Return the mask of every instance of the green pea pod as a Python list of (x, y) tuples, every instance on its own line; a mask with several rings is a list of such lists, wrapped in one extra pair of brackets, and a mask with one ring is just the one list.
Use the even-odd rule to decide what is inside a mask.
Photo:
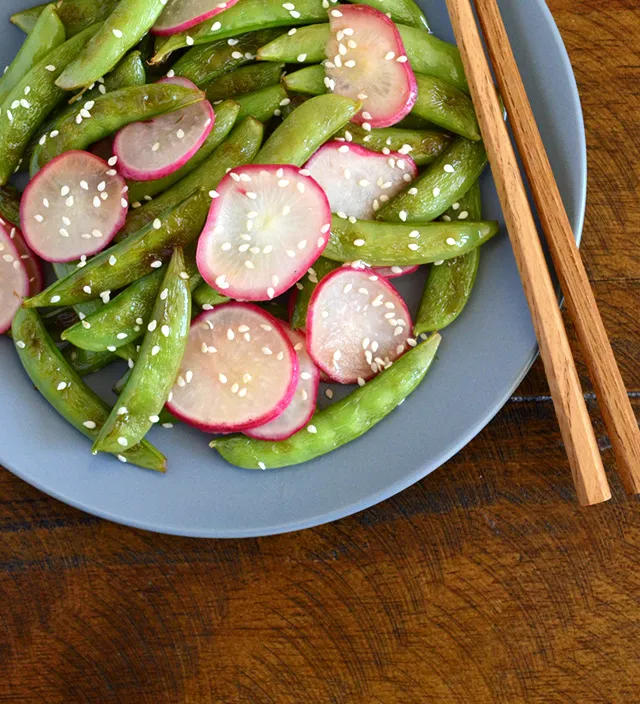
[(460, 199), (475, 183), (486, 166), (487, 158), (483, 143), (457, 138), (441, 156), (427, 168), (417, 180), (410, 184), (399, 194), (388, 202), (377, 214), (377, 219), (387, 221), (428, 222), (442, 215), (452, 204)]
[(26, 307), (47, 307), (53, 305), (72, 305), (94, 299), (108, 291), (115, 291), (151, 272), (162, 262), (169, 258), (174, 247), (188, 245), (200, 235), (206, 219), (210, 198), (206, 192), (199, 190), (177, 206), (127, 239), (103, 251), (89, 260), (84, 268), (78, 269), (63, 279), (53, 284), (39, 294), (25, 301)]
[(417, 388), (426, 375), (435, 357), (442, 337), (435, 333), (428, 340), (409, 351), (392, 365), (362, 387), (358, 388), (343, 399), (325, 409), (316, 412), (307, 426), (285, 441), (265, 441), (252, 439), (241, 435), (231, 435), (213, 440), (210, 444), (228, 463), (247, 469), (272, 469), (300, 464), (326, 454), (360, 437), (388, 415)]
[(342, 96), (331, 94), (310, 99), (292, 112), (276, 129), (265, 143), (255, 159), (255, 163), (270, 164), (290, 164), (302, 166), (322, 144), (352, 119), (361, 108), (361, 103)]
[(141, 51), (136, 50), (127, 54), (113, 70), (104, 77), (104, 85), (107, 92), (117, 90), (128, 87), (144, 85), (147, 81), (146, 71), (144, 62)]
[(90, 85), (115, 67), (125, 54), (138, 43), (143, 36), (153, 25), (164, 7), (164, 0), (120, 0), (106, 19), (100, 29), (74, 61), (69, 64), (58, 78), (56, 84), (64, 90), (76, 90)]
[(454, 138), (448, 133), (436, 130), (411, 130), (393, 127), (376, 129), (368, 131), (357, 125), (352, 124), (347, 126), (336, 134), (336, 136), (366, 147), (372, 151), (381, 152), (388, 150), (394, 152), (401, 151), (408, 154), (418, 166), (424, 166), (431, 163), (448, 148)]
[(273, 61), (294, 64), (298, 63), (319, 64), (326, 59), (325, 49), (331, 33), (329, 23), (325, 21), (321, 24), (316, 24), (300, 27), (280, 35), (258, 49), (256, 58), (260, 61)]
[(77, 54), (99, 28), (94, 26), (82, 32), (50, 52), (19, 81), (0, 106), (0, 185), (4, 185), (19, 166), (25, 149), (32, 137), (46, 118), (65, 99), (65, 93), (55, 85), (55, 80), (65, 67)]
[[(480, 248), (462, 256), (436, 263), (430, 270), (414, 325), (414, 334), (417, 335), (443, 329), (455, 321), (467, 304), (476, 279), (480, 257)], [(469, 192), (444, 217), (456, 222), (461, 214), (464, 219), (480, 220), (482, 216), (481, 198), (479, 182), (476, 182)]]
[(118, 358), (115, 354), (107, 351), (101, 352), (96, 352), (84, 350), (73, 346), (68, 346), (62, 350), (63, 356), (71, 368), (81, 377), (97, 372)]
[[(62, 339), (80, 348), (97, 352), (111, 350), (117, 353), (129, 344), (133, 343), (143, 336), (147, 324), (151, 318), (154, 306), (165, 272), (161, 269), (145, 276), (132, 283), (111, 301), (80, 322), (62, 332)], [(194, 256), (187, 256), (184, 268), (189, 278), (188, 282), (192, 291), (202, 282), (197, 269)]]
[(427, 19), (414, 0), (347, 0), (347, 2), (368, 5), (386, 14), (390, 15), (395, 22), (430, 31)]
[[(32, 382), (54, 409), (79, 431), (93, 440), (109, 416), (109, 407), (90, 389), (84, 383), (78, 374), (71, 368), (49, 336), (37, 312), (22, 307), (17, 313), (13, 321), (12, 334), (20, 360)], [(117, 454), (120, 459), (141, 467), (163, 472), (166, 470), (166, 460), (162, 454), (148, 442), (144, 441), (139, 444)]]
[[(247, 118), (236, 127), (225, 141), (203, 162), (183, 179), (152, 201), (137, 209), (130, 211), (124, 228), (117, 238), (122, 239), (137, 231), (181, 202), (196, 190), (203, 189), (207, 192), (215, 189), (228, 170), (237, 166), (251, 162), (260, 148), (264, 129), (261, 123), (251, 118)], [(205, 211), (208, 211), (208, 202), (205, 206)]]
[(215, 80), (254, 60), (255, 54), (259, 47), (273, 39), (279, 32), (275, 30), (263, 30), (254, 32), (248, 32), (228, 41), (227, 39), (220, 39), (206, 45), (194, 47), (188, 51), (174, 64), (173, 69), (176, 75), (187, 78), (197, 85), (202, 86)]
[(296, 26), (327, 21), (327, 10), (322, 0), (296, 0), (294, 9), (288, 9), (279, 0), (243, 0), (235, 5), (225, 10), (218, 23), (208, 20), (192, 28), (165, 38), (157, 46), (156, 53), (152, 60), (153, 63), (160, 63), (174, 51), (192, 45), (208, 44), (219, 39), (235, 37), (248, 32), (278, 27)]
[(316, 287), (320, 281), (332, 271), (341, 266), (340, 263), (321, 256), (314, 264), (308, 272), (296, 285), (296, 290), (293, 295), (295, 296), (291, 318), (291, 326), (295, 329), (304, 329), (306, 326), (307, 313), (310, 300)]
[(20, 227), (20, 194), (12, 185), (0, 186), (0, 218), (14, 226)]
[(202, 164), (230, 133), (238, 118), (240, 107), (236, 101), (227, 100), (215, 106), (215, 121), (214, 126), (208, 137), (195, 155), (182, 167), (166, 177), (150, 181), (128, 181), (129, 190), (128, 195), (131, 203), (136, 204), (162, 193), (189, 174)]
[(30, 168), (32, 178), (46, 163), (64, 152), (76, 149), (82, 150), (131, 123), (151, 119), (159, 115), (180, 109), (204, 99), (204, 94), (193, 89), (169, 83), (158, 83), (150, 85), (136, 86), (125, 88), (102, 95), (88, 102), (82, 101), (70, 113), (64, 112), (61, 117), (50, 124), (56, 131), (55, 137), (40, 141), (33, 151)]
[[(56, 11), (66, 30), (67, 37), (71, 38), (93, 24), (104, 21), (118, 4), (119, 0), (59, 0), (55, 4)], [(14, 14), (10, 17), (11, 22), (28, 34), (32, 31), (39, 17), (49, 3), (45, 3)]]
[(210, 286), (204, 281), (197, 286), (193, 292), (193, 302), (200, 307), (209, 309), (215, 306), (229, 301), (230, 299), (224, 296)]
[(288, 74), (284, 77), (283, 81), (287, 90), (291, 92), (314, 96), (322, 95), (328, 92), (324, 82), (326, 75), (323, 65), (312, 65)]
[(462, 221), (448, 222), (414, 223), (410, 225), (374, 221), (358, 220), (354, 223), (333, 215), (330, 240), (323, 253), (324, 257), (344, 263), (360, 260), (371, 266), (414, 266), (450, 259), (472, 251), (497, 234), (499, 227), (497, 221), (475, 222)]
[(288, 96), (286, 91), (283, 85), (279, 84), (250, 93), (238, 96), (236, 100), (240, 106), (238, 121), (247, 117), (251, 117), (262, 122), (266, 122), (273, 117), (279, 115), (281, 111), (281, 106), (287, 104)]
[(269, 86), (275, 85), (280, 82), (285, 64), (269, 63), (244, 66), (215, 80), (203, 87), (208, 100), (214, 102), (229, 97), (234, 97), (253, 92)]
[(50, 5), (46, 7), (38, 19), (34, 28), (27, 38), (16, 56), (0, 79), (0, 104), (3, 103), (9, 93), (24, 76), (53, 49), (65, 42), (65, 30), (63, 25), (55, 11), (54, 6)]
[(158, 422), (160, 413), (175, 381), (186, 345), (191, 319), (191, 297), (181, 248), (176, 248), (172, 257), (161, 285), (161, 289), (153, 310), (152, 323), (148, 327), (140, 350), (138, 359), (116, 404), (94, 443), (93, 450), (103, 452), (118, 452), (119, 448), (134, 446), (140, 442), (154, 423)]
[(473, 104), (469, 96), (442, 80), (431, 76), (416, 74), (416, 80), (418, 88), (418, 97), (412, 110), (412, 114), (442, 128), (466, 138), (475, 141), (480, 141), (481, 135)]

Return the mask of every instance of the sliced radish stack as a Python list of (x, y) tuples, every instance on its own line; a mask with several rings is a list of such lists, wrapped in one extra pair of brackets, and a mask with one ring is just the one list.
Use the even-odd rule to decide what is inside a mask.
[(44, 260), (52, 262), (67, 262), (95, 254), (107, 246), (124, 223), (128, 208), (127, 188), (124, 180), (113, 167), (94, 155), (83, 151), (69, 151), (54, 159), (38, 172), (26, 188), (21, 203), (21, 218), (22, 230), (29, 247)]
[(327, 197), (317, 182), (304, 171), (290, 165), (251, 165), (234, 169), (223, 179), (217, 189), (219, 196), (213, 199), (207, 222), (198, 243), (197, 263), (200, 273), (209, 285), (225, 295), (236, 299), (256, 301), (271, 299), (283, 293), (302, 277), (322, 253), (329, 238), (331, 214)]
[(213, 17), (236, 4), (239, 0), (168, 0), (165, 8), (151, 31), (157, 35), (165, 36), (174, 34), (190, 28)]
[(336, 270), (323, 279), (315, 290), (310, 302), (307, 320), (307, 349), (314, 361), (330, 378), (341, 383), (362, 383), (389, 366), (411, 346), (416, 343), (410, 339), (412, 323), (409, 312), (401, 296), (387, 280), (375, 274), (354, 268), (345, 267)]
[(329, 58), (325, 65), (327, 87), (334, 93), (362, 101), (363, 108), (353, 121), (368, 128), (388, 127), (398, 122), (410, 112), (417, 99), (417, 85), (415, 76), (408, 62), (401, 37), (393, 22), (383, 13), (367, 5), (341, 5), (329, 11), (331, 33), (326, 48), (326, 54)]
[(21, 305), (23, 297), (28, 296), (30, 287), (29, 274), (18, 249), (15, 244), (15, 239), (12, 239), (9, 232), (4, 226), (0, 226), (0, 334), (4, 334), (11, 326), (14, 315)]
[(326, 192), (332, 211), (342, 217), (354, 217), (360, 219), (373, 219), (375, 212), (385, 203), (392, 198), (418, 176), (418, 169), (412, 158), (396, 152), (385, 154), (375, 152), (357, 144), (335, 141), (331, 141), (322, 146), (304, 166)]
[(279, 322), (269, 314), (254, 305), (234, 302), (218, 306), (212, 311), (205, 311), (193, 321), (178, 377), (167, 405), (170, 412), (185, 422), (205, 431), (216, 432), (228, 432), (253, 428), (275, 419), (286, 409), (293, 397), (299, 378), (298, 359), (292, 345)]
[(28, 276), (29, 284), (29, 289), (28, 294), (30, 298), (44, 289), (44, 277), (41, 263), (37, 256), (30, 250), (20, 230), (0, 218), (0, 227), (4, 228), (17, 251)]
[(266, 424), (244, 431), (247, 436), (259, 439), (277, 441), (285, 440), (291, 436), (306, 425), (315, 411), (320, 374), (318, 369), (306, 351), (306, 340), (303, 333), (291, 330), (288, 326), (282, 326), (293, 346), (298, 358), (299, 368), (299, 380), (292, 400), (280, 416)]
[[(165, 177), (182, 167), (192, 158), (210, 134), (215, 121), (215, 114), (211, 104), (206, 100), (197, 103), (150, 120), (133, 123), (121, 129), (116, 135), (113, 146), (114, 152), (118, 158), (120, 172), (127, 178), (143, 181), (153, 180)], [(197, 86), (187, 79), (180, 77), (164, 78), (158, 83), (169, 83), (197, 90)]]

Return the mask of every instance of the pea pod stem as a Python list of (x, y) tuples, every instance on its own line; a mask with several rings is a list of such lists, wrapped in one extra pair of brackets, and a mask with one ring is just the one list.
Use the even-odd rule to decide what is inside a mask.
[[(56, 411), (80, 432), (93, 441), (108, 417), (110, 409), (82, 380), (78, 374), (72, 369), (50, 338), (37, 311), (21, 308), (15, 316), (12, 329), (12, 334), (19, 358), (28, 375), (35, 386)], [(120, 459), (138, 466), (162, 472), (166, 471), (166, 460), (162, 454), (146, 440), (117, 454)]]
[(277, 442), (256, 440), (239, 435), (233, 435), (216, 439), (210, 443), (227, 462), (246, 469), (271, 469), (301, 464), (323, 455), (359, 437), (379, 423), (416, 389), (425, 377), (435, 357), (441, 338), (435, 333), (425, 342), (412, 349), (392, 365), (364, 386), (358, 388), (342, 400), (323, 410), (316, 412), (307, 426), (286, 440)]

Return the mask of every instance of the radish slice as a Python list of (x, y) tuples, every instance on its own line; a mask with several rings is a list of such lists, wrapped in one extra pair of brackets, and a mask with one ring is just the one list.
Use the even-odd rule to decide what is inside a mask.
[(107, 246), (124, 223), (128, 209), (127, 188), (124, 180), (117, 171), (101, 159), (85, 151), (69, 151), (54, 159), (38, 172), (26, 188), (21, 203), (21, 218), (22, 230), (29, 247), (44, 260), (52, 262), (67, 262), (95, 254)]
[(417, 82), (408, 61), (400, 34), (392, 21), (381, 12), (367, 5), (342, 5), (329, 11), (331, 33), (326, 48), (326, 55), (330, 58), (325, 64), (327, 86), (331, 91), (344, 96), (362, 101), (363, 108), (353, 121), (371, 127), (388, 127), (398, 122), (410, 112), (417, 99)]
[(360, 145), (336, 141), (332, 141), (319, 148), (304, 167), (326, 192), (332, 211), (342, 217), (354, 217), (360, 219), (372, 219), (379, 208), (398, 193), (419, 174), (414, 160), (397, 152), (385, 154), (372, 151)]
[(273, 420), (283, 412), (293, 398), (299, 378), (298, 359), (291, 343), (277, 320), (267, 313), (254, 305), (234, 302), (218, 306), (212, 311), (205, 311), (193, 321), (178, 377), (167, 404), (168, 410), (181, 420), (202, 430), (213, 432), (228, 432), (253, 428)]
[(343, 383), (363, 383), (387, 367), (416, 342), (409, 339), (412, 328), (411, 317), (401, 296), (387, 280), (374, 274), (353, 268), (345, 267), (336, 270), (323, 279), (315, 290), (310, 302), (307, 320), (307, 349), (316, 364), (334, 380)]
[(10, 234), (4, 226), (0, 226), (0, 334), (4, 334), (11, 326), (15, 314), (22, 304), (22, 298), (28, 296), (30, 287), (29, 274), (15, 242), (15, 238), (11, 238)]
[(211, 18), (236, 4), (239, 0), (228, 0), (224, 1), (218, 0), (169, 0), (152, 30), (153, 34), (164, 36), (175, 34), (192, 27)]
[(299, 380), (292, 400), (280, 416), (266, 424), (244, 431), (247, 436), (258, 439), (278, 441), (287, 439), (307, 424), (315, 410), (320, 375), (318, 369), (308, 354), (305, 347), (306, 342), (304, 334), (283, 326), (286, 334), (293, 345), (298, 358), (299, 366)]
[(219, 196), (213, 200), (207, 222), (198, 243), (197, 262), (199, 272), (210, 285), (221, 293), (235, 299), (257, 301), (271, 299), (283, 293), (302, 277), (322, 253), (329, 238), (331, 214), (327, 198), (323, 190), (307, 172), (290, 165), (251, 165), (234, 169), (223, 179), (217, 189)]
[(44, 289), (44, 277), (40, 260), (28, 247), (20, 230), (16, 227), (7, 222), (0, 217), (0, 230), (4, 229), (8, 235), (17, 251), (25, 269), (29, 280), (29, 289), (28, 294), (30, 298)]
[[(113, 149), (119, 160), (119, 170), (127, 178), (143, 181), (154, 180), (168, 176), (186, 164), (200, 148), (211, 132), (215, 121), (215, 114), (211, 104), (206, 100), (197, 103), (147, 121), (142, 121), (130, 124), (120, 130), (115, 137)], [(187, 79), (180, 77), (162, 79), (159, 83), (169, 83), (197, 90), (197, 86)]]

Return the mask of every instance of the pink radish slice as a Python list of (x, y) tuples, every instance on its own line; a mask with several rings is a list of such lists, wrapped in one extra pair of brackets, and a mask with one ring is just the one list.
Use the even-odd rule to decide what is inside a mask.
[(363, 109), (352, 121), (377, 128), (390, 126), (398, 122), (410, 112), (417, 98), (417, 86), (414, 74), (408, 62), (401, 37), (393, 22), (384, 14), (366, 5), (342, 5), (329, 10), (331, 34), (326, 47), (326, 54), (329, 58), (325, 66), (328, 87), (332, 92), (362, 101)]
[(398, 153), (380, 154), (357, 144), (335, 141), (331, 141), (322, 146), (304, 166), (325, 191), (333, 212), (345, 217), (351, 216), (360, 219), (373, 219), (376, 211), (417, 177), (418, 170), (412, 158)]
[(22, 230), (29, 247), (44, 260), (52, 262), (66, 262), (92, 255), (105, 248), (124, 224), (128, 208), (127, 188), (124, 180), (114, 168), (96, 156), (84, 151), (69, 151), (54, 159), (38, 172), (26, 188), (21, 203), (21, 218)]
[(307, 349), (316, 364), (334, 380), (343, 383), (362, 383), (387, 367), (407, 350), (414, 342), (409, 341), (412, 328), (411, 317), (401, 296), (387, 280), (372, 273), (357, 269), (345, 267), (336, 270), (323, 279), (315, 290), (310, 302), (307, 320)]
[(223, 2), (219, 0), (169, 0), (166, 6), (152, 30), (153, 34), (165, 36), (174, 34), (190, 28), (213, 17), (236, 4), (239, 0), (227, 0)]
[(254, 305), (234, 302), (218, 306), (212, 311), (205, 311), (193, 321), (178, 378), (167, 406), (172, 413), (185, 422), (202, 430), (213, 432), (228, 432), (253, 428), (275, 419), (286, 409), (295, 392), (299, 377), (298, 359), (292, 345), (280, 324), (269, 314)]
[(324, 250), (329, 236), (331, 216), (328, 200), (323, 190), (307, 172), (290, 165), (250, 165), (233, 169), (221, 182), (217, 189), (219, 197), (213, 199), (207, 222), (198, 243), (197, 264), (201, 275), (214, 288), (225, 295), (236, 299), (256, 301), (271, 299), (283, 293), (304, 275)]
[[(200, 148), (212, 130), (215, 120), (215, 114), (211, 105), (206, 99), (200, 102), (150, 120), (129, 124), (118, 132), (113, 143), (114, 153), (118, 156), (120, 172), (127, 178), (143, 181), (153, 180), (166, 177), (186, 164)], [(197, 90), (197, 86), (187, 79), (180, 77), (162, 79), (159, 83), (169, 83)]]
[(376, 274), (385, 278), (396, 278), (415, 273), (419, 268), (418, 264), (414, 266), (403, 266), (381, 267), (374, 267), (370, 270)]
[(13, 243), (18, 252), (27, 273), (29, 280), (29, 289), (28, 294), (30, 297), (35, 295), (44, 289), (44, 276), (41, 263), (37, 256), (28, 247), (21, 232), (16, 228), (7, 226), (9, 236), (13, 241)]
[(0, 334), (4, 334), (11, 326), (15, 313), (21, 306), (22, 298), (28, 296), (30, 287), (29, 274), (18, 249), (15, 244), (15, 239), (11, 238), (10, 233), (4, 226), (0, 226)]
[(304, 334), (283, 326), (286, 334), (293, 345), (298, 358), (299, 366), (299, 380), (292, 400), (280, 416), (266, 424), (244, 431), (247, 436), (258, 439), (277, 441), (285, 440), (291, 436), (306, 425), (315, 411), (319, 380), (319, 371), (306, 351), (306, 342)]

